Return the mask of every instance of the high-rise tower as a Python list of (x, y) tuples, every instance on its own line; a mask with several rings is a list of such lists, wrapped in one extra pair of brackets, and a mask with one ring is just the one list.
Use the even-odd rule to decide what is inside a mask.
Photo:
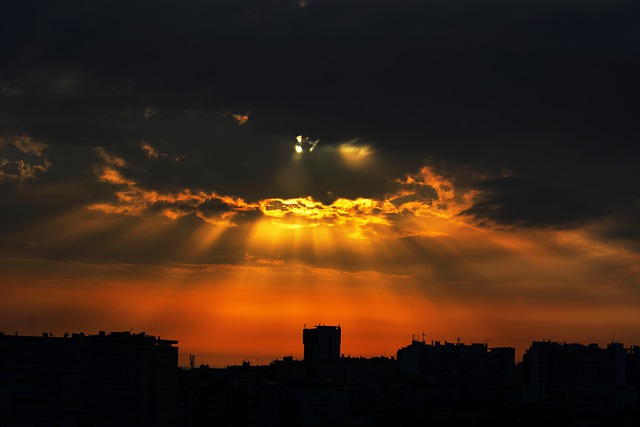
[(319, 325), (312, 329), (303, 328), (303, 333), (304, 355), (304, 360), (313, 360), (334, 359), (340, 357), (341, 326), (329, 326)]

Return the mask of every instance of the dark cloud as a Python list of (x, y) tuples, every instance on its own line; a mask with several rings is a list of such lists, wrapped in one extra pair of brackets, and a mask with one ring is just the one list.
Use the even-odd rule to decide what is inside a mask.
[(203, 203), (198, 206), (198, 210), (202, 211), (204, 213), (213, 213), (228, 212), (234, 209), (228, 204), (220, 200), (216, 199), (211, 199)]
[(460, 215), (469, 215), (482, 224), (502, 226), (530, 227), (575, 228), (595, 219), (602, 218), (605, 213), (597, 204), (588, 200), (586, 195), (557, 186), (542, 182), (513, 178), (501, 178), (480, 182), (477, 188), (481, 190), (480, 195), (471, 207), (463, 211)]
[[(101, 147), (126, 161), (121, 175), (146, 190), (178, 192), (185, 188), (240, 196), (251, 202), (267, 197), (311, 196), (328, 203), (340, 197), (382, 197), (392, 181), (422, 168), (428, 158), (457, 169), (468, 168), (484, 176), (501, 176), (504, 172), (518, 179), (486, 181), (480, 187), (486, 192), (467, 213), (476, 218), (510, 226), (571, 228), (612, 211), (629, 218), (637, 191), (629, 183), (638, 182), (638, 108), (640, 64), (640, 8), (636, 1), (440, 0), (330, 0), (299, 2), (287, 0), (191, 1), (181, 4), (162, 1), (73, 1), (62, 4), (44, 1), (14, 2), (5, 9), (6, 23), (0, 31), (0, 125), (6, 134), (27, 135), (47, 145), (48, 171), (28, 188), (49, 195), (56, 183), (76, 181), (77, 197), (57, 195), (66, 202), (23, 195), (2, 188), (3, 200), (19, 201), (7, 219), (22, 223), (65, 208), (74, 209), (107, 200), (115, 189), (110, 184), (95, 182), (96, 147)], [(342, 160), (336, 148), (355, 137), (375, 148), (375, 162), (356, 170)], [(295, 135), (312, 135), (322, 141), (310, 156), (293, 160)], [(229, 117), (230, 112), (250, 112), (250, 119), (243, 127)], [(156, 157), (140, 147), (144, 142), (157, 149)], [(431, 198), (426, 185), (421, 194), (407, 197)], [(3, 172), (15, 175), (17, 166), (7, 165)], [(563, 184), (537, 184), (541, 172), (547, 182)]]
[(577, 122), (592, 129), (621, 122), (630, 127), (633, 114), (624, 111), (633, 106), (637, 52), (637, 5), (629, 1), (595, 2), (562, 1), (558, 2), (464, 1), (453, 4), (447, 1), (322, 1), (303, 9), (292, 7), (292, 1), (257, 1), (211, 2), (193, 1), (181, 6), (163, 2), (95, 2), (64, 7), (37, 1), (38, 7), (12, 6), (18, 27), (5, 30), (8, 50), (7, 71), (22, 78), (30, 97), (54, 97), (58, 108), (75, 110), (88, 104), (97, 109), (154, 105), (157, 109), (197, 107), (206, 109), (242, 107), (270, 117), (262, 126), (280, 131), (294, 127), (319, 126), (324, 138), (361, 132), (382, 118), (387, 132), (406, 130), (408, 122), (421, 122), (411, 127), (433, 134), (490, 137), (544, 128), (569, 132)]
[(610, 216), (595, 233), (602, 239), (608, 241), (613, 241), (636, 252), (640, 252), (640, 224), (637, 219), (640, 218), (640, 204), (636, 203), (629, 210), (621, 210)]

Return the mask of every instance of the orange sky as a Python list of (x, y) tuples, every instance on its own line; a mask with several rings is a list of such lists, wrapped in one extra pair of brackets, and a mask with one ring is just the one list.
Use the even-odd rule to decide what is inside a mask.
[[(302, 358), (302, 325), (339, 324), (343, 327), (342, 354), (355, 356), (395, 355), (396, 350), (424, 332), (427, 340), (485, 342), (491, 346), (515, 346), (520, 355), (533, 339), (605, 343), (613, 339), (630, 344), (640, 343), (640, 331), (633, 326), (640, 313), (640, 299), (632, 286), (638, 275), (638, 254), (591, 239), (588, 230), (522, 230), (474, 226), (472, 221), (459, 214), (473, 195), (457, 193), (452, 179), (437, 175), (427, 168), (398, 180), (399, 190), (383, 199), (340, 199), (328, 205), (311, 199), (267, 199), (252, 204), (229, 196), (202, 193), (185, 189), (170, 195), (147, 191), (136, 182), (119, 177), (118, 170), (125, 162), (101, 153), (111, 169), (97, 168), (97, 176), (124, 192), (113, 205), (91, 205), (49, 220), (28, 232), (38, 245), (67, 247), (81, 244), (87, 235), (100, 234), (101, 252), (129, 251), (154, 252), (159, 244), (167, 253), (163, 262), (77, 262), (31, 258), (4, 260), (1, 271), (4, 296), (0, 304), (4, 332), (26, 334), (131, 330), (180, 340), (181, 365), (187, 364), (187, 354), (195, 354), (198, 362), (222, 366), (247, 360), (260, 364), (287, 355)], [(233, 209), (212, 219), (199, 215), (184, 231), (180, 222), (210, 199), (224, 199)], [(151, 201), (183, 199), (182, 211), (147, 212)], [(229, 247), (242, 256), (218, 261)], [(418, 196), (423, 185), (436, 193), (428, 199)], [(251, 209), (260, 214), (246, 221), (241, 215)]]
[[(180, 340), (181, 363), (186, 365), (186, 354), (196, 354), (198, 362), (221, 366), (248, 361), (263, 363), (287, 355), (302, 358), (301, 330), (304, 324), (340, 324), (343, 328), (342, 353), (353, 356), (394, 355), (397, 349), (409, 343), (412, 335), (426, 334), (427, 340), (453, 341), (459, 337), (464, 342), (487, 342), (492, 346), (515, 346), (520, 354), (533, 339), (607, 343), (614, 335), (617, 341), (635, 343), (640, 338), (634, 324), (638, 314), (638, 300), (632, 293), (605, 283), (583, 283), (581, 291), (575, 291), (579, 284), (533, 282), (504, 284), (480, 291), (472, 288), (483, 285), (463, 281), (422, 284), (411, 276), (385, 275), (371, 271), (352, 273), (294, 265), (217, 266), (205, 269), (182, 266), (141, 270), (134, 266), (113, 266), (110, 271), (91, 265), (66, 265), (46, 263), (44, 271), (37, 275), (21, 272), (19, 277), (4, 275), (5, 297), (0, 304), (5, 325), (12, 325), (22, 334), (80, 332), (95, 333), (99, 330), (135, 330)], [(44, 268), (41, 261), (33, 261), (40, 271)]]

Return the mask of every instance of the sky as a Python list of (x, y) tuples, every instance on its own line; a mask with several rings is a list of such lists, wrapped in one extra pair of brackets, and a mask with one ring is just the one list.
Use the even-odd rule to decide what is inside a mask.
[(640, 0), (193, 0), (182, 2), (152, 0), (32, 1), (7, 4), (0, 32), (0, 311), (0, 331), (25, 335), (129, 330), (179, 340), (181, 365), (194, 353), (198, 362), (220, 367), (245, 361), (261, 364), (286, 355), (302, 358), (302, 328), (320, 324), (342, 326), (342, 354), (354, 356), (392, 356), (413, 337), (515, 347), (519, 355), (535, 340), (640, 345), (640, 148)]

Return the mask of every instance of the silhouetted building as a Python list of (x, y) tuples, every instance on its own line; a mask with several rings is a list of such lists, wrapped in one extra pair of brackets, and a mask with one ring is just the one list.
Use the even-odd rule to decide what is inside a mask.
[(533, 343), (524, 355), (521, 370), (521, 397), (523, 402), (528, 402), (542, 407), (574, 412), (605, 413), (636, 407), (638, 402), (637, 389), (629, 383), (628, 367), (630, 356), (620, 343), (610, 343), (605, 350), (594, 344), (585, 345), (543, 341)]
[(628, 349), (627, 353), (628, 359), (627, 373), (628, 383), (631, 385), (635, 386), (640, 394), (640, 346), (633, 346)]
[(311, 364), (286, 357), (281, 360), (276, 360), (267, 365), (254, 366), (247, 364), (219, 369), (213, 369), (203, 366), (197, 369), (184, 369), (180, 371), (180, 378), (183, 410), (186, 415), (180, 423), (185, 426), (296, 426), (303, 427), (370, 424), (375, 421), (381, 408), (387, 407), (392, 401), (391, 388), (396, 376), (396, 359), (383, 357), (371, 358), (342, 357)]
[(124, 426), (182, 426), (186, 427), (235, 426), (253, 427), (284, 426), (301, 427), (383, 425), (405, 426), (424, 425), (640, 425), (638, 398), (640, 383), (640, 347), (624, 348), (622, 344), (610, 343), (605, 350), (595, 345), (534, 342), (526, 352), (516, 377), (514, 348), (490, 348), (485, 344), (414, 341), (397, 352), (397, 359), (384, 357), (340, 357), (340, 326), (317, 326), (303, 331), (305, 361), (288, 356), (265, 365), (254, 366), (247, 362), (221, 369), (195, 368), (194, 358), (190, 359), (191, 369), (177, 368), (177, 341), (165, 340), (141, 333), (113, 332), (107, 334), (28, 337), (0, 334), (0, 426)]
[(401, 377), (417, 379), (423, 382), (419, 392), (413, 391), (406, 398), (416, 400), (414, 404), (427, 403), (442, 403), (497, 402), (512, 401), (515, 397), (515, 348), (488, 348), (486, 344), (442, 343), (436, 341), (429, 345), (422, 341), (414, 341), (408, 346), (397, 351), (398, 372)]
[(317, 360), (322, 360), (340, 358), (341, 329), (340, 326), (329, 326), (319, 325), (312, 329), (303, 328), (304, 361)]
[(160, 339), (143, 333), (115, 332), (108, 334), (101, 332), (97, 335), (76, 334), (53, 338), (50, 334), (35, 336), (0, 335), (0, 425), (5, 426), (175, 426), (176, 420), (177, 362), (178, 348), (174, 346), (178, 341)]

